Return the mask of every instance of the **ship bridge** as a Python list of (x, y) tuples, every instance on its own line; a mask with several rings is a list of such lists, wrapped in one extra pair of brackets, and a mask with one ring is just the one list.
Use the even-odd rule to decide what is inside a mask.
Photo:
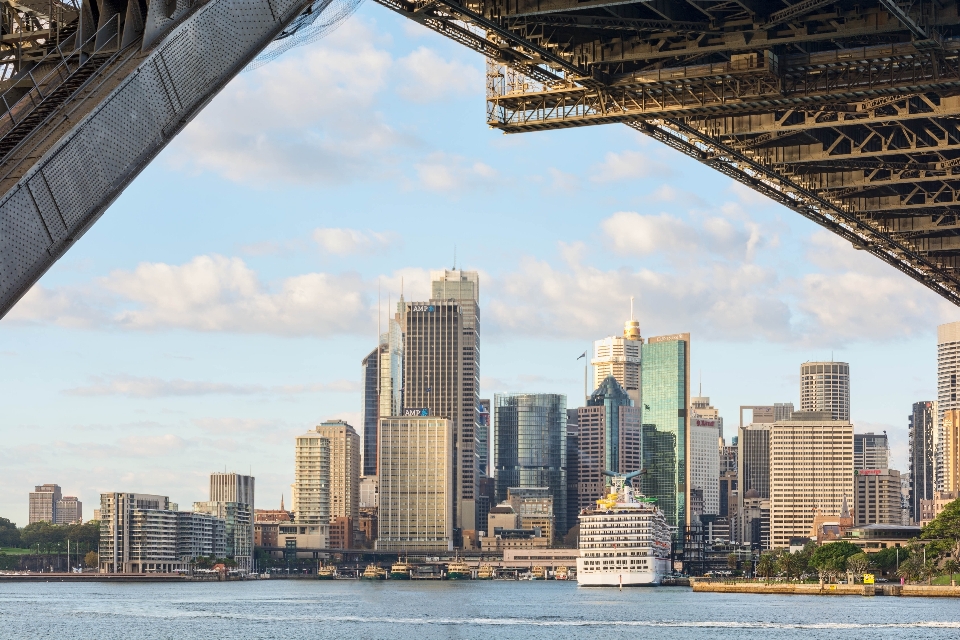
[[(867, 251), (955, 303), (960, 303), (960, 19), (957, 0), (413, 0), (374, 0), (384, 6), (486, 56), (487, 125), (510, 134), (603, 124), (623, 124), (662, 142), (765, 195), (849, 241), (853, 249)], [(7, 311), (103, 212), (138, 173), (227, 82), (273, 42), (296, 39), (297, 28), (341, 7), (325, 0), (3, 0), (0, 59), (0, 316)]]

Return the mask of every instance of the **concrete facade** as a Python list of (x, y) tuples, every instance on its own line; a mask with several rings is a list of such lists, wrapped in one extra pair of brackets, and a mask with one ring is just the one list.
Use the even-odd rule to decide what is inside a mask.
[(854, 526), (864, 526), (873, 524), (890, 525), (901, 525), (902, 521), (900, 488), (901, 482), (900, 471), (885, 469), (857, 469), (856, 474), (856, 494), (854, 504)]
[(849, 364), (841, 362), (806, 362), (801, 365), (800, 411), (826, 411), (830, 413), (833, 420), (850, 421), (850, 383)]

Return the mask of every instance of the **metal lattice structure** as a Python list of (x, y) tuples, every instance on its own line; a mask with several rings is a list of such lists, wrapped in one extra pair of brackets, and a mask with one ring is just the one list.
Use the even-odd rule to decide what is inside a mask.
[(768, 196), (871, 253), (955, 303), (960, 304), (960, 18), (957, 0), (899, 2), (892, 0), (544, 0), (376, 0), (383, 5), (487, 56), (487, 124), (509, 134), (621, 122), (665, 143)]
[(93, 224), (120, 193), (213, 96), (265, 48), (303, 13), (315, 10), (311, 0), (75, 0), (0, 0), (2, 27), (0, 42), (0, 194), (0, 306), (1, 318), (59, 257)]

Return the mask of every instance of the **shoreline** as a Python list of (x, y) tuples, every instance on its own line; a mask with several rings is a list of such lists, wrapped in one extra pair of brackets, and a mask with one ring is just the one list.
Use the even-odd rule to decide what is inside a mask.
[(857, 595), (869, 597), (878, 596), (913, 597), (960, 597), (960, 586), (907, 585), (891, 584), (800, 584), (769, 582), (716, 582), (696, 580), (693, 583), (693, 591), (700, 593), (736, 593), (753, 594), (798, 595), (849, 596)]

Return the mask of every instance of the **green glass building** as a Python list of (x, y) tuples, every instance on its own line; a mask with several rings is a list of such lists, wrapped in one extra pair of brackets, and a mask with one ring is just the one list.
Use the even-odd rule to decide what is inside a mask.
[(669, 525), (676, 528), (681, 540), (684, 528), (689, 522), (687, 489), (689, 474), (689, 424), (688, 420), (690, 339), (688, 333), (650, 338), (642, 347), (642, 456), (645, 473), (642, 477), (642, 489), (646, 496), (656, 499), (658, 506), (663, 510)]

